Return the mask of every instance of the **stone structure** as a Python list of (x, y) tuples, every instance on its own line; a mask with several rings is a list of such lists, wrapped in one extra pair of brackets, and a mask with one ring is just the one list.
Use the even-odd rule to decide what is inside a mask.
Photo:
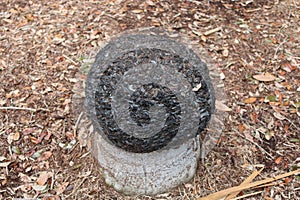
[(164, 36), (140, 33), (124, 35), (114, 39), (101, 49), (97, 56), (94, 64), (90, 70), (86, 82), (86, 92), (85, 108), (97, 134), (93, 135), (93, 150), (100, 164), (103, 168), (106, 182), (118, 190), (128, 194), (154, 194), (166, 191), (192, 178), (195, 172), (200, 152), (200, 142), (199, 137), (207, 126), (215, 110), (215, 99), (214, 90), (207, 67), (193, 51), (185, 46)]

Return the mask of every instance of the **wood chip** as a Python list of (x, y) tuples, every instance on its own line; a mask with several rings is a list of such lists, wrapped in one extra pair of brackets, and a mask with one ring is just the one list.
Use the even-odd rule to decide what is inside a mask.
[(204, 33), (205, 36), (207, 36), (219, 31), (223, 28), (219, 27), (218, 27), (213, 29), (212, 29), (205, 32)]

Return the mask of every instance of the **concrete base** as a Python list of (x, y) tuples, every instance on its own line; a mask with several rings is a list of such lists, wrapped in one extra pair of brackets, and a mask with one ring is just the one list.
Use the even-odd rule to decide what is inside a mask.
[(198, 159), (200, 154), (200, 147), (199, 138), (194, 138), (189, 140), (178, 148), (174, 149), (164, 150), (159, 152), (143, 153), (131, 153), (118, 148), (112, 145), (102, 138), (100, 134), (95, 133), (92, 140), (93, 152), (104, 170), (104, 177), (107, 184), (112, 186), (118, 191), (130, 195), (138, 194), (153, 195), (165, 192), (181, 184), (190, 180), (194, 176), (197, 166)]

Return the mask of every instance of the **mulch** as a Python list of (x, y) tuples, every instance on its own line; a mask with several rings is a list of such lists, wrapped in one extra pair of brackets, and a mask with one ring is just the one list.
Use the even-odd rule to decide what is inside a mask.
[[(194, 199), (227, 188), (238, 185), (256, 169), (265, 166), (264, 170), (257, 179), (273, 176), (300, 168), (300, 95), (300, 22), (299, 1), (291, 0), (274, 1), (252, 0), (233, 1), (227, 0), (205, 1), (164, 1), (148, 0), (140, 2), (131, 0), (101, 1), (47, 1), (3, 0), (0, 4), (0, 142), (0, 198), (7, 199), (20, 198), (69, 199)], [(227, 97), (228, 115), (225, 129), (216, 147), (206, 158), (200, 161), (197, 173), (193, 180), (167, 193), (151, 197), (142, 196), (128, 197), (118, 193), (104, 183), (99, 166), (80, 139), (75, 129), (77, 118), (72, 100), (74, 85), (79, 82), (78, 72), (92, 61), (103, 42), (124, 31), (141, 27), (159, 27), (166, 30), (178, 32), (185, 35), (199, 47), (207, 51), (211, 60), (220, 71)], [(261, 188), (262, 193), (244, 199), (300, 199), (300, 176), (292, 176), (280, 181), (278, 185)]]

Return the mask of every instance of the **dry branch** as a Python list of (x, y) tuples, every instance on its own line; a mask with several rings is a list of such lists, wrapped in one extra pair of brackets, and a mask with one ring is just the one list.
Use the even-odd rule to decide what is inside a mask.
[(253, 182), (248, 184), (244, 184), (239, 186), (237, 186), (220, 191), (209, 195), (205, 197), (198, 198), (197, 200), (218, 200), (221, 198), (223, 198), (230, 194), (243, 191), (243, 190), (252, 188), (260, 185), (269, 183), (286, 177), (300, 173), (300, 169), (293, 171), (283, 174), (276, 176), (272, 178), (268, 178), (264, 180)]
[[(251, 183), (253, 179), (259, 175), (262, 171), (264, 168), (262, 168), (258, 171), (254, 171), (248, 178), (243, 181), (240, 185), (245, 185)], [(239, 192), (235, 192), (233, 193), (228, 196), (227, 196), (225, 200), (229, 200), (234, 198), (235, 197), (239, 194)]]
[(0, 107), (0, 110), (23, 110), (35, 112), (42, 110), (40, 111), (49, 111), (48, 109), (42, 108), (33, 109), (35, 108), (18, 107)]

